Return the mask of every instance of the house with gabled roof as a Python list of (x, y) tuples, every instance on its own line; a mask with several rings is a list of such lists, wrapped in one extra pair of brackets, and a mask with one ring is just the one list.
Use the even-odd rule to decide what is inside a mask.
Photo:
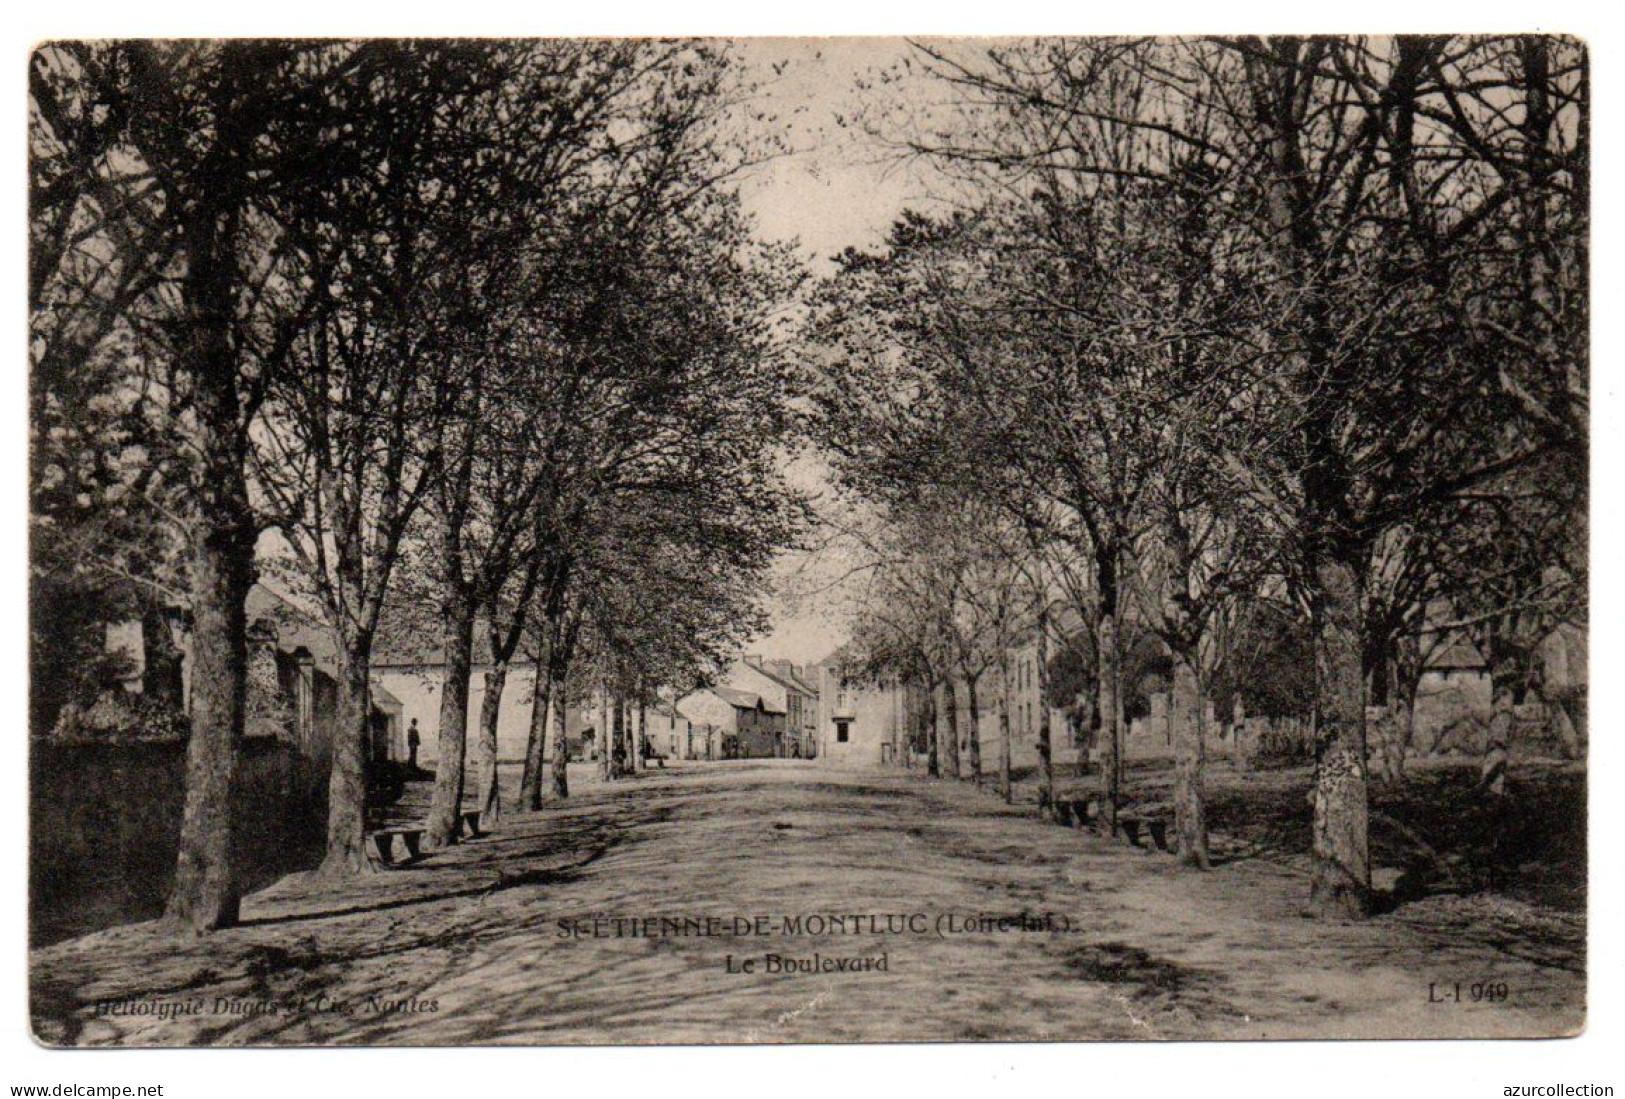
[[(402, 702), (403, 728), (415, 723), (421, 740), (419, 760), (430, 767), (438, 760), (440, 715), (444, 680), (444, 659), (441, 621), (433, 607), (394, 605), (386, 609), (374, 648), (372, 664), (373, 678)], [(523, 761), (529, 737), (536, 679), (535, 662), (521, 650), (510, 663), (498, 712), (498, 761), (506, 763)], [(477, 731), (486, 689), (486, 674), (494, 667), (489, 631), (483, 619), (475, 623), (468, 704), (467, 729), (471, 744)], [(566, 732), (573, 744), (594, 743), (596, 718), (592, 708), (572, 705), (568, 711)]]
[(904, 725), (901, 688), (891, 682), (874, 682), (853, 672), (849, 655), (844, 647), (834, 651), (817, 666), (819, 678), (817, 759), (825, 765), (871, 767), (896, 760), (901, 747)]
[[(324, 758), (331, 754), (339, 654), (326, 627), (318, 619), (314, 611), (296, 598), (260, 581), (251, 587), (245, 606), (248, 623), (248, 669), (251, 701), (257, 688), (285, 700), (285, 706), (265, 728), (284, 723), (293, 742), (304, 754)], [(366, 754), (370, 761), (407, 759), (402, 701), (374, 676), (369, 678), (369, 721)], [(252, 705), (246, 735), (255, 735), (255, 724)]]
[(696, 690), (678, 701), (676, 708), (696, 726), (714, 726), (720, 733), (720, 754), (722, 758), (775, 758), (783, 755), (787, 715), (784, 708), (756, 693), (719, 685)]
[(663, 699), (657, 699), (645, 708), (643, 733), (647, 752), (664, 759), (683, 760), (708, 759), (712, 750), (710, 730), (702, 726), (698, 728), (671, 703)]
[(760, 655), (748, 654), (731, 668), (726, 678), (727, 685), (759, 695), (784, 711), (786, 716), (786, 734), (782, 744), (782, 755), (792, 758), (810, 758), (817, 754), (819, 689), (803, 675), (803, 670), (790, 661), (781, 659), (765, 660)]
[[(309, 759), (330, 759), (334, 732), (338, 667), (337, 649), (318, 612), (302, 600), (262, 580), (252, 584), (245, 598), (246, 638), (246, 711), (243, 735), (249, 739), (281, 739)], [(400, 700), (375, 677), (369, 680), (370, 718), (367, 757), (370, 761), (406, 758)], [(108, 650), (122, 652), (130, 670), (122, 685), (126, 693), (142, 693), (146, 670), (145, 657), (150, 647), (143, 631), (153, 625), (137, 619), (108, 628)], [(170, 642), (179, 656), (177, 670), (180, 708), (190, 712), (193, 641), (178, 617), (155, 627), (170, 630)]]

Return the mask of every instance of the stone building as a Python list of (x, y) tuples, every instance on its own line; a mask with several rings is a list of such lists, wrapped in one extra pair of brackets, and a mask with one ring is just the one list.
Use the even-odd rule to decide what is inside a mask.
[(662, 700), (648, 706), (643, 712), (643, 737), (649, 752), (662, 758), (676, 760), (689, 760), (707, 757), (696, 754), (695, 735), (692, 722), (673, 705)]
[(720, 741), (716, 758), (730, 759), (749, 758), (780, 758), (784, 752), (787, 714), (784, 709), (754, 693), (723, 686), (718, 686), (694, 691), (677, 702), (677, 709), (696, 726), (712, 726), (717, 730)]
[(844, 653), (839, 648), (816, 666), (818, 683), (816, 757), (823, 764), (839, 767), (871, 767), (890, 763), (899, 758), (905, 738), (905, 716), (904, 692), (897, 684), (874, 683), (850, 673)]
[[(325, 759), (331, 756), (336, 702), (337, 654), (326, 630), (311, 614), (288, 597), (258, 583), (251, 590), (246, 604), (248, 623), (248, 688), (246, 735), (285, 736), (305, 756)], [(370, 724), (365, 754), (370, 762), (407, 759), (401, 700), (374, 678), (369, 681)]]
[[(834, 766), (876, 766), (893, 762), (923, 763), (924, 700), (919, 690), (891, 681), (876, 682), (849, 673), (844, 653), (839, 648), (817, 666), (819, 691), (817, 744), (819, 759)], [(1007, 662), (1010, 678), (1008, 706), (1012, 767), (1018, 770), (1035, 766), (1043, 703), (1036, 643), (1026, 641), (1011, 648)], [(996, 771), (1001, 740), (1000, 705), (1002, 686), (998, 668), (985, 672), (977, 681), (977, 731), (984, 775)], [(971, 733), (969, 685), (960, 677), (950, 685), (938, 686), (933, 704), (939, 748), (939, 763), (947, 757), (940, 747), (941, 739), (955, 734), (950, 724), (947, 691), (954, 691), (958, 746), (962, 773), (969, 774)], [(1064, 711), (1050, 709), (1051, 756), (1057, 762), (1075, 761), (1078, 754)]]
[(786, 716), (786, 733), (782, 746), (782, 754), (791, 758), (810, 758), (816, 754), (818, 742), (818, 708), (819, 688), (804, 676), (804, 669), (787, 660), (779, 659), (765, 660), (759, 655), (749, 654), (731, 668), (726, 678), (726, 686), (761, 696), (769, 705), (783, 710)]
[[(270, 738), (284, 740), (307, 758), (330, 758), (336, 702), (337, 655), (327, 630), (313, 613), (288, 596), (261, 582), (252, 586), (244, 603), (247, 622), (247, 696), (245, 700), (245, 736), (251, 739)], [(122, 651), (132, 670), (123, 683), (125, 692), (136, 694), (144, 690), (146, 641), (144, 630), (154, 628), (171, 630), (171, 642), (179, 654), (181, 708), (191, 710), (192, 643), (179, 615), (170, 623), (156, 625), (135, 620), (107, 629), (108, 647)], [(367, 758), (374, 760), (406, 758), (402, 701), (375, 677), (370, 682), (371, 721)]]
[[(444, 674), (444, 659), (437, 622), (414, 622), (404, 613), (392, 613), (381, 629), (372, 664), (373, 678), (401, 702), (403, 728), (415, 721), (421, 738), (419, 762), (430, 768), (438, 758), (438, 738)], [(498, 715), (498, 761), (517, 762), (523, 761), (531, 719), (531, 700), (536, 678), (534, 664), (528, 660), (516, 660), (509, 665)], [(486, 687), (486, 675), (493, 667), (488, 635), (483, 623), (477, 623), (474, 633), (474, 657), (469, 684), (468, 725), (471, 741), (482, 709)]]

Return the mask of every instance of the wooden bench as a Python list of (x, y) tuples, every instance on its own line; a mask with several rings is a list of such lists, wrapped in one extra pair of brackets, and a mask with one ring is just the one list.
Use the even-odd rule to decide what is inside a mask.
[(1053, 805), (1054, 821), (1064, 827), (1088, 828), (1094, 816), (1094, 803), (1092, 798), (1057, 798)]
[[(1168, 818), (1166, 814), (1142, 811), (1137, 813), (1123, 811), (1118, 818), (1118, 825), (1133, 846), (1141, 846), (1142, 834), (1147, 834), (1157, 849), (1168, 851)], [(1054, 807), (1055, 821), (1062, 826), (1084, 829), (1093, 826), (1099, 818), (1095, 801), (1091, 798), (1063, 798), (1056, 801)]]
[(407, 857), (404, 861), (414, 861), (420, 857), (423, 828), (395, 828), (376, 831), (372, 836), (375, 848), (382, 862), (386, 865), (394, 865), (396, 861), (394, 854), (396, 837), (400, 838), (405, 849)]
[(1147, 830), (1156, 850), (1169, 851), (1167, 832), (1168, 822), (1166, 817), (1156, 816), (1141, 816), (1121, 815), (1118, 822), (1132, 846), (1141, 846), (1141, 828)]
[(1069, 826), (1082, 829), (1089, 827), (1094, 817), (1094, 804), (1091, 798), (1074, 798), (1063, 800), (1057, 804), (1062, 813), (1062, 820)]

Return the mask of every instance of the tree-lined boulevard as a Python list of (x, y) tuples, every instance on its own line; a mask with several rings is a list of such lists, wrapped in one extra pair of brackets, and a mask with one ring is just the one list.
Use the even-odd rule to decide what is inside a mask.
[[(819, 132), (843, 156), (913, 173), (920, 190), (868, 238), (822, 255), (765, 234), (750, 192), (801, 151), (775, 91), (788, 66), (726, 39), (52, 41), (29, 57), (33, 843), (35, 899), (163, 884), (162, 920), (35, 938), (32, 1009), (44, 1041), (87, 1044), (1565, 1035), (1582, 1025), (1587, 852), (1590, 72), (1584, 43), (1556, 35), (901, 40)], [(1019, 928), (946, 936), (558, 936), (558, 920), (844, 913), (1015, 921)], [(816, 665), (741, 663), (794, 610), (833, 622)], [(699, 754), (648, 732), (706, 691), (722, 714)], [(377, 676), (385, 664), (435, 700), (420, 732)], [(726, 682), (736, 672), (788, 686), (781, 705)], [(247, 608), (263, 597), (291, 621), (288, 643)]]

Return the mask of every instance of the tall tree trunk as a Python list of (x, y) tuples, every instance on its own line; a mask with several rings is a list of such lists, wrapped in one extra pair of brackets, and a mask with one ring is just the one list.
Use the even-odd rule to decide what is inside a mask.
[(244, 602), (252, 577), (251, 557), (224, 532), (210, 531), (199, 537), (191, 568), (194, 629), (194, 655), (191, 726), (186, 769), (186, 795), (176, 876), (166, 915), (193, 932), (204, 932), (237, 923), (240, 893), (235, 874), (231, 794), (243, 726), (246, 661)]
[(626, 756), (625, 749), (626, 733), (625, 704), (621, 698), (615, 697), (612, 701), (612, 735), (610, 741), (612, 746), (609, 776), (615, 780), (624, 776), (626, 768)]
[(1388, 761), (1387, 781), (1393, 785), (1405, 781), (1408, 755), (1415, 733), (1415, 714), (1417, 685), (1413, 682), (1398, 694), (1391, 709), (1392, 733), (1393, 740)]
[(1412, 658), (1409, 651), (1416, 648), (1415, 641), (1390, 634), (1379, 642), (1368, 658), (1368, 675), (1370, 687), (1366, 705), (1378, 711), (1375, 725), (1368, 725), (1367, 735), (1376, 781), (1391, 786), (1403, 782), (1407, 755), (1414, 726), (1415, 675), (1412, 666), (1419, 672), (1420, 654)]
[(1000, 666), (1000, 689), (998, 705), (998, 720), (1000, 736), (999, 747), (999, 769), (997, 787), (1000, 797), (1008, 804), (1013, 802), (1011, 725), (1010, 716), (1011, 692), (1009, 655), (1007, 650), (1001, 653)]
[(1395, 707), (1372, 702), (1368, 704), (1367, 733), (1368, 769), (1372, 783), (1388, 785), (1395, 781), (1393, 767), (1394, 747), (1397, 737)]
[(1319, 590), (1312, 614), (1316, 648), (1318, 717), (1312, 846), (1313, 868), (1311, 904), (1320, 915), (1364, 916), (1371, 904), (1363, 680), (1361, 664), (1361, 599), (1357, 572), (1350, 562), (1327, 554), (1316, 564), (1315, 577)]
[(1391, 633), (1379, 622), (1366, 622), (1367, 639), (1363, 660), (1366, 687), (1365, 704), (1368, 710), (1378, 711), (1367, 722), (1367, 749), (1368, 769), (1374, 782), (1385, 783), (1390, 782), (1393, 724), (1392, 719), (1394, 672), (1394, 645)]
[(980, 739), (980, 711), (977, 680), (979, 676), (967, 675), (969, 735), (968, 746), (971, 780), (979, 789), (982, 779), (982, 767)]
[(1556, 738), (1565, 759), (1578, 760), (1584, 756), (1584, 746), (1580, 731), (1580, 722), (1577, 718), (1578, 708), (1576, 697), (1572, 691), (1566, 691), (1557, 698), (1544, 700), (1544, 707), (1547, 723)]
[(475, 603), (461, 591), (454, 591), (446, 600), (443, 613), (443, 674), (435, 784), (423, 839), (423, 847), (433, 849), (454, 843), (459, 833), (459, 818), (465, 786), (465, 771)]
[(943, 686), (943, 706), (946, 712), (946, 736), (942, 743), (943, 754), (942, 767), (948, 775), (956, 779), (960, 777), (959, 756), (960, 725), (956, 685), (950, 673)]
[(190, 573), (192, 587), (194, 658), (192, 681), (191, 733), (187, 750), (185, 803), (175, 881), (167, 906), (167, 915), (186, 929), (198, 933), (234, 925), (238, 921), (240, 892), (235, 873), (231, 793), (243, 727), (246, 678), (245, 601), (253, 573), (251, 548), (246, 552), (241, 537), (206, 520), (196, 541)]
[(1390, 781), (1396, 783), (1404, 781), (1408, 757), (1415, 735), (1416, 705), (1422, 671), (1422, 657), (1420, 639), (1413, 633), (1401, 638), (1396, 648), (1393, 706), (1395, 749), (1390, 759)]
[(1048, 610), (1041, 605), (1039, 612), (1035, 642), (1038, 686), (1036, 703), (1038, 715), (1037, 736), (1038, 790), (1040, 815), (1047, 820), (1054, 817), (1055, 795), (1050, 707), (1049, 702)]
[(554, 688), (550, 658), (536, 661), (531, 715), (528, 730), (520, 793), (520, 806), (527, 811), (538, 811), (542, 808), (544, 762)]
[(598, 689), (598, 720), (595, 739), (598, 750), (598, 768), (601, 781), (607, 782), (611, 777), (611, 762), (612, 742), (610, 730), (609, 698), (607, 688), (601, 683)]
[(892, 765), (899, 767), (908, 767), (908, 735), (902, 730), (908, 719), (907, 699), (903, 696), (903, 685), (901, 680), (893, 680), (892, 685)]
[(1119, 673), (1117, 624), (1115, 610), (1103, 610), (1099, 618), (1096, 641), (1097, 646), (1099, 738), (1101, 761), (1100, 787), (1101, 801), (1098, 826), (1105, 835), (1111, 836), (1117, 834), (1121, 789), (1122, 766), (1121, 753), (1121, 708), (1118, 689)]
[(1496, 798), (1506, 794), (1505, 779), (1509, 763), (1510, 747), (1515, 720), (1515, 707), (1520, 679), (1518, 663), (1514, 656), (1492, 641), (1490, 666), (1492, 695), (1492, 709), (1482, 761), (1479, 790)]
[(1322, 237), (1320, 215), (1307, 182), (1304, 151), (1312, 125), (1305, 116), (1312, 106), (1299, 69), (1304, 42), (1277, 39), (1270, 57), (1247, 61), (1247, 74), (1262, 135), (1260, 174), (1273, 246), (1283, 267), (1298, 286), (1303, 363), (1292, 384), (1305, 409), (1300, 432), (1305, 458), (1301, 489), (1307, 547), (1306, 560), (1316, 660), (1316, 771), (1313, 798), (1311, 909), (1325, 917), (1364, 916), (1371, 902), (1362, 656), (1360, 555), (1348, 543), (1358, 535), (1352, 481), (1340, 420), (1359, 366), (1341, 347), (1342, 336), (1330, 321), (1326, 272), (1332, 270)]
[(235, 872), (231, 793), (244, 726), (247, 660), (245, 600), (254, 578), (255, 525), (248, 498), (245, 469), (247, 446), (237, 385), (237, 365), (228, 327), (235, 313), (229, 245), (235, 233), (221, 224), (213, 208), (208, 206), (187, 225), (187, 272), (182, 289), (189, 306), (189, 351), (196, 376), (194, 445), (201, 456), (191, 542), (190, 578), (193, 609), (193, 653), (191, 726), (186, 763), (186, 790), (175, 881), (165, 909), (169, 919), (193, 934), (229, 926), (238, 921), (240, 892)]
[(328, 792), (328, 819), (326, 853), (320, 869), (320, 876), (338, 878), (370, 874), (376, 870), (365, 848), (366, 776), (366, 747), (370, 730), (370, 638), (351, 638), (345, 640), (339, 661)]
[(940, 777), (938, 733), (936, 725), (937, 719), (937, 712), (935, 700), (935, 684), (927, 684), (922, 705), (923, 709), (927, 754), (927, 768), (929, 777)]
[(476, 787), (478, 791), (481, 826), (482, 832), (494, 829), (501, 819), (501, 802), (497, 763), (499, 745), (498, 736), (498, 724), (502, 699), (506, 684), (509, 666), (507, 659), (498, 659), (485, 674), (485, 689), (482, 701), (475, 757)]
[(554, 685), (551, 696), (553, 715), (553, 731), (551, 743), (550, 770), (550, 790), (553, 797), (563, 800), (569, 796), (568, 775), (567, 771), (570, 751), (568, 739), (568, 664), (559, 663), (551, 677)]
[(1205, 869), (1210, 866), (1203, 794), (1203, 773), (1205, 754), (1202, 692), (1191, 654), (1175, 652), (1170, 716), (1176, 761), (1174, 794), (1175, 826), (1179, 858), (1184, 865)]

